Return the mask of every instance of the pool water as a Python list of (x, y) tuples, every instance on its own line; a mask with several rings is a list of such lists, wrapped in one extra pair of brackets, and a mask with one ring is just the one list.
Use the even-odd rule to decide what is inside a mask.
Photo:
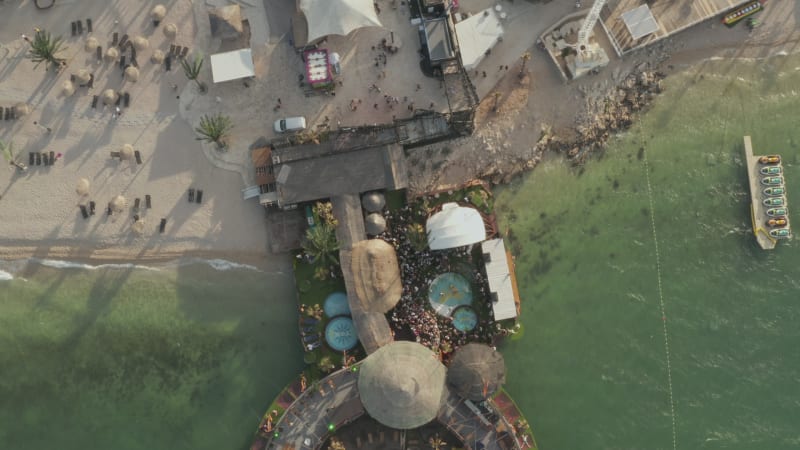
[(453, 325), (457, 330), (464, 332), (473, 330), (477, 326), (478, 320), (477, 314), (471, 306), (462, 305), (455, 309), (452, 315)]
[(358, 342), (357, 334), (354, 328), (352, 318), (342, 316), (332, 319), (327, 325), (325, 331), (325, 338), (327, 343), (333, 350), (341, 352), (349, 350), (355, 347)]
[(431, 305), (438, 314), (446, 317), (450, 317), (456, 308), (463, 305), (471, 305), (473, 298), (470, 285), (466, 278), (456, 273), (451, 272), (447, 272), (436, 277), (431, 284), (429, 290), (429, 301)]
[(347, 297), (345, 293), (341, 292), (335, 292), (327, 296), (324, 302), (323, 307), (325, 314), (330, 318), (344, 315), (348, 316), (351, 314)]

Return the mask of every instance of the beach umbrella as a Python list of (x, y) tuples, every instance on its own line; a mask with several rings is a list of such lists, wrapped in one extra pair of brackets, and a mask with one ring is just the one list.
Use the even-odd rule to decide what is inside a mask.
[(117, 102), (118, 97), (117, 93), (112, 89), (108, 89), (103, 92), (102, 97), (103, 103), (107, 105), (113, 105)]
[(359, 395), (365, 409), (370, 417), (389, 427), (402, 430), (413, 429), (426, 424), (435, 419), (446, 395), (445, 378), (446, 368), (431, 350), (419, 343), (408, 341), (396, 341), (382, 347), (364, 359), (360, 369), (357, 384)]
[(90, 183), (88, 179), (86, 178), (80, 178), (78, 181), (76, 188), (76, 191), (78, 195), (84, 196), (89, 194)]
[(121, 212), (126, 207), (127, 203), (126, 199), (121, 195), (118, 195), (112, 199), (111, 203), (111, 207), (114, 212)]
[(482, 401), (491, 396), (504, 384), (506, 371), (503, 357), (499, 352), (484, 344), (471, 343), (459, 348), (454, 355), (447, 372), (447, 383), (459, 395), (472, 401)]
[(163, 20), (166, 14), (166, 10), (165, 6), (161, 4), (156, 4), (151, 11), (151, 18), (155, 21), (159, 21)]
[(75, 75), (76, 80), (81, 84), (85, 84), (89, 82), (91, 78), (91, 75), (89, 71), (85, 69), (79, 69)]
[(86, 42), (85, 43), (85, 50), (89, 52), (93, 52), (99, 46), (99, 42), (98, 39), (92, 36), (92, 37), (87, 38)]
[(155, 63), (156, 64), (160, 64), (164, 61), (165, 57), (165, 55), (163, 51), (159, 50), (155, 50), (151, 56), (151, 62)]
[(382, 233), (386, 230), (386, 222), (383, 216), (378, 213), (370, 213), (365, 220), (365, 229), (368, 235), (376, 236)]
[(386, 203), (385, 198), (382, 193), (376, 192), (373, 192), (362, 195), (362, 207), (369, 212), (378, 212), (382, 210)]
[(119, 52), (116, 48), (112, 47), (111, 47), (109, 48), (108, 48), (104, 55), (104, 59), (108, 62), (112, 62), (116, 61), (119, 57)]
[(124, 71), (125, 77), (128, 81), (135, 82), (139, 79), (139, 71), (136, 67), (132, 66), (128, 66)]
[(136, 220), (133, 224), (131, 230), (135, 233), (139, 235), (143, 234), (143, 233), (145, 229), (145, 221), (141, 219), (140, 220)]
[(147, 39), (142, 36), (135, 36), (132, 41), (134, 47), (137, 51), (141, 51), (147, 49), (149, 46), (149, 42)]
[(120, 152), (120, 159), (123, 160), (130, 160), (134, 155), (134, 148), (129, 144), (124, 144), (121, 149)]
[(350, 261), (342, 261), (343, 274), (348, 281), (348, 286), (352, 286), (354, 296), (350, 300), (351, 309), (355, 305), (363, 311), (369, 311), (385, 313), (394, 307), (400, 299), (402, 292), (402, 286), (398, 261), (394, 247), (382, 239), (372, 239), (358, 242), (352, 246)]
[(27, 103), (21, 102), (20, 102), (15, 105), (14, 109), (17, 116), (24, 116), (30, 113), (30, 107)]
[(74, 84), (70, 81), (69, 80), (65, 80), (62, 84), (61, 89), (61, 93), (65, 96), (70, 96), (74, 94), (75, 90)]
[(177, 36), (178, 30), (177, 25), (173, 23), (169, 23), (163, 28), (163, 32), (166, 37), (172, 40), (173, 39)]

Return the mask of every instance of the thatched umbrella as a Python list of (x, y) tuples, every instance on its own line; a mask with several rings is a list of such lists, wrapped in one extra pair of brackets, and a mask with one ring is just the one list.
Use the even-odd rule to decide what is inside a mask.
[(347, 272), (345, 276), (352, 279), (356, 301), (361, 305), (360, 310), (385, 313), (394, 307), (399, 300), (402, 293), (402, 286), (398, 261), (394, 247), (381, 239), (373, 239), (359, 242), (353, 245), (350, 265), (342, 264), (343, 270)]
[(106, 50), (106, 51), (104, 55), (104, 60), (108, 62), (112, 62), (116, 61), (119, 57), (119, 52), (116, 48), (112, 47), (111, 47)]
[(30, 107), (27, 103), (23, 102), (20, 102), (15, 105), (14, 109), (16, 116), (24, 116), (30, 113)]
[(459, 348), (454, 355), (447, 372), (447, 383), (458, 395), (473, 401), (481, 401), (493, 395), (505, 382), (505, 375), (506, 371), (503, 357), (499, 352), (484, 344), (471, 343)]
[(165, 36), (171, 40), (175, 38), (177, 36), (178, 30), (177, 25), (173, 23), (169, 23), (163, 28), (163, 32)]
[(135, 82), (139, 79), (139, 75), (140, 75), (139, 71), (136, 67), (132, 66), (128, 66), (125, 70), (124, 73), (126, 80), (133, 82)]
[(365, 222), (365, 228), (368, 235), (376, 236), (382, 233), (386, 230), (386, 221), (383, 216), (378, 213), (371, 213), (366, 217)]
[(124, 144), (121, 149), (120, 152), (120, 159), (123, 160), (130, 160), (134, 155), (134, 148), (129, 144)]
[(373, 192), (362, 195), (362, 207), (369, 212), (378, 212), (382, 210), (386, 203), (384, 196), (378, 192)]
[(108, 105), (112, 105), (116, 103), (118, 96), (118, 94), (112, 89), (106, 89), (102, 94), (102, 99), (104, 104)]
[(393, 340), (392, 332), (385, 314), (376, 312), (368, 312), (357, 310), (352, 310), (351, 314), (358, 337), (367, 354), (372, 354), (380, 348), (391, 343)]
[(165, 6), (161, 4), (156, 4), (151, 11), (150, 15), (153, 20), (159, 22), (164, 19), (164, 18), (166, 14), (166, 10)]
[(99, 42), (98, 39), (92, 36), (93, 37), (88, 37), (85, 43), (85, 50), (89, 52), (93, 52), (99, 46)]
[(85, 196), (89, 194), (90, 184), (89, 180), (86, 178), (80, 178), (76, 186), (76, 191), (78, 195)]
[(241, 14), (241, 10), (239, 4), (234, 4), (217, 8), (213, 10), (209, 11), (210, 30), (213, 37), (218, 37), (224, 40), (229, 39), (237, 39), (242, 35), (244, 31)]
[(61, 90), (62, 95), (66, 96), (70, 96), (74, 94), (75, 90), (74, 84), (69, 80), (66, 80), (62, 83)]
[(81, 84), (85, 84), (89, 82), (91, 78), (91, 76), (90, 72), (86, 69), (79, 69), (75, 75), (76, 80)]
[(121, 212), (126, 207), (127, 203), (126, 199), (122, 195), (118, 195), (112, 199), (111, 203), (111, 207), (114, 212)]
[(426, 424), (435, 419), (446, 394), (445, 383), (445, 368), (432, 351), (418, 343), (407, 341), (397, 341), (383, 347), (367, 357), (362, 363), (358, 379), (358, 391), (365, 409), (370, 416), (386, 426), (396, 429), (413, 429)]
[(141, 36), (135, 36), (132, 41), (134, 48), (138, 51), (142, 51), (148, 48), (149, 46), (149, 42), (145, 37)]
[(164, 61), (165, 57), (165, 55), (163, 51), (159, 50), (155, 50), (151, 56), (151, 62), (155, 63), (156, 64), (160, 64)]
[(139, 219), (134, 222), (131, 228), (133, 232), (140, 235), (144, 233), (145, 227), (145, 221), (141, 219)]

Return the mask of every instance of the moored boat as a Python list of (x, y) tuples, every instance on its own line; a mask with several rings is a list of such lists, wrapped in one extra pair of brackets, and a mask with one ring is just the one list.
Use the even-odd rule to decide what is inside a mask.
[(766, 206), (774, 207), (779, 206), (784, 206), (786, 205), (786, 201), (785, 197), (771, 197), (763, 200), (763, 204)]
[(785, 189), (782, 187), (768, 187), (763, 190), (763, 193), (768, 196), (781, 196), (785, 194)]
[(734, 25), (743, 19), (756, 13), (763, 9), (763, 5), (767, 0), (753, 0), (731, 11), (723, 16), (722, 22), (727, 26), (732, 26)]
[(783, 178), (780, 176), (777, 176), (773, 177), (766, 177), (762, 178), (761, 182), (763, 185), (774, 186), (782, 186), (783, 184)]
[(782, 217), (778, 217), (771, 219), (770, 219), (766, 222), (767, 226), (772, 227), (783, 227), (787, 225), (788, 223), (786, 217), (780, 216)]
[(762, 164), (773, 164), (780, 163), (781, 161), (781, 156), (779, 155), (767, 155), (759, 157), (759, 162)]
[(771, 208), (766, 211), (767, 216), (774, 217), (787, 216), (788, 212), (786, 208)]
[(769, 231), (769, 235), (774, 238), (782, 239), (786, 239), (791, 237), (791, 233), (790, 229), (786, 228), (778, 228)]
[(782, 173), (782, 168), (779, 166), (773, 165), (769, 165), (771, 166), (765, 166), (760, 169), (760, 173), (764, 175), (778, 175)]

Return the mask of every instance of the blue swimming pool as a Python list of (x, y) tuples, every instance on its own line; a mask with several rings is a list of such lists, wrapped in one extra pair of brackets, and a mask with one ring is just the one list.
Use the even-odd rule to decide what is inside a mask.
[(457, 307), (452, 313), (453, 325), (457, 330), (466, 332), (472, 330), (477, 326), (478, 320), (477, 314), (472, 307), (464, 305)]
[(458, 273), (448, 272), (439, 275), (434, 279), (429, 288), (429, 302), (439, 315), (450, 317), (454, 309), (463, 305), (471, 305), (473, 298), (470, 285), (466, 278)]
[(325, 329), (325, 337), (326, 341), (331, 348), (336, 351), (345, 351), (354, 348), (358, 342), (358, 338), (351, 317), (341, 316), (333, 319), (328, 323)]
[(323, 309), (326, 315), (330, 318), (332, 318), (343, 315), (350, 316), (350, 310), (348, 300), (346, 294), (342, 292), (334, 292), (325, 299), (323, 305)]

